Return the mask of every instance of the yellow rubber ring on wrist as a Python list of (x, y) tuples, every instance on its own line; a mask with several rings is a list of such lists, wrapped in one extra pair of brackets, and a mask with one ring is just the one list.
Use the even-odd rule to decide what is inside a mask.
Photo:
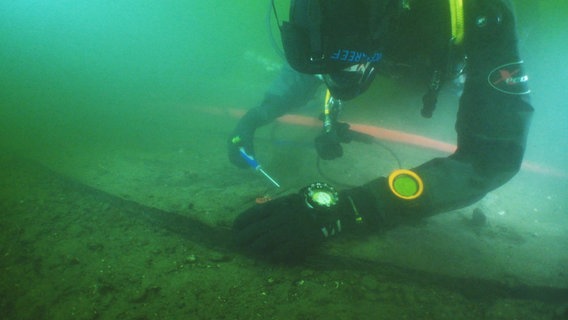
[(389, 189), (398, 197), (405, 200), (412, 200), (417, 198), (423, 193), (424, 187), (422, 179), (414, 172), (410, 170), (404, 169), (394, 170), (389, 176), (388, 179)]

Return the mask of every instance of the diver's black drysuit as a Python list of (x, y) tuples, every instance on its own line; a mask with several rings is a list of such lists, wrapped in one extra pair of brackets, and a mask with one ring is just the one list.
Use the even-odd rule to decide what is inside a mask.
[[(373, 209), (379, 211), (379, 216), (370, 220), (381, 219), (380, 224), (396, 224), (400, 218), (419, 218), (469, 205), (479, 200), (490, 191), (502, 185), (514, 176), (520, 168), (525, 150), (527, 134), (533, 109), (529, 101), (527, 82), (518, 50), (514, 16), (510, 0), (464, 0), (464, 28), (462, 48), (467, 58), (466, 79), (460, 101), (455, 127), (458, 135), (456, 152), (448, 157), (433, 159), (413, 169), (424, 181), (424, 194), (414, 200), (401, 200), (392, 194), (384, 177), (376, 179), (358, 188), (354, 196), (359, 193), (367, 194), (361, 200), (374, 202)], [(418, 47), (427, 48), (432, 56), (438, 57), (448, 49), (447, 44), (450, 37), (450, 16), (447, 0), (419, 1), (411, 10), (403, 10), (398, 17), (390, 22), (389, 29), (390, 35), (384, 49), (385, 57), (382, 61), (405, 59), (404, 54), (412, 53)], [(251, 109), (241, 120), (235, 130), (236, 134), (252, 136), (255, 128), (268, 123), (296, 107), (303, 105), (313, 96), (321, 81), (312, 75), (301, 74), (284, 67), (282, 73), (268, 91), (261, 106)], [(448, 56), (442, 55), (446, 61)]]

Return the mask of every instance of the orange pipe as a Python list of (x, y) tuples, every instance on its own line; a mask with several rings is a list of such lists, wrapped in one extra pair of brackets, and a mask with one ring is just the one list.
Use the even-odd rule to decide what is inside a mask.
[[(363, 124), (350, 124), (350, 128), (358, 132), (363, 133), (378, 139), (400, 143), (440, 151), (451, 154), (457, 149), (456, 145), (444, 142), (423, 136), (375, 126)], [(560, 170), (553, 168), (545, 167), (535, 163), (524, 161), (522, 164), (522, 169), (537, 173), (562, 178), (568, 178), (568, 174)], [(321, 122), (315, 118), (311, 117), (290, 114), (280, 117), (277, 121), (294, 125), (313, 126), (321, 126)], [(224, 111), (235, 117), (241, 117), (245, 112), (245, 110), (235, 109), (229, 109)], [(216, 114), (223, 113), (220, 109), (212, 108), (211, 112)]]

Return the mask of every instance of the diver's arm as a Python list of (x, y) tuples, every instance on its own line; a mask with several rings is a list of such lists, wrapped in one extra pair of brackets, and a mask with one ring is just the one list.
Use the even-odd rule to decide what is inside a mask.
[(279, 75), (272, 83), (265, 95), (260, 105), (249, 110), (238, 123), (237, 128), (245, 126), (248, 129), (255, 129), (271, 122), (277, 118), (289, 112), (306, 104), (314, 95), (321, 82), (316, 76), (299, 73), (286, 64), (282, 69)]
[(245, 168), (247, 164), (243, 159), (240, 153), (243, 148), (248, 155), (254, 155), (254, 136), (256, 129), (271, 122), (277, 118), (285, 114), (294, 109), (304, 105), (313, 97), (317, 89), (321, 84), (321, 80), (312, 75), (300, 74), (287, 65), (282, 68), (282, 70), (280, 74), (271, 85), (267, 91), (260, 105), (251, 109), (239, 120), (228, 141), (228, 152), (229, 160), (237, 166)]
[[(376, 205), (376, 210), (382, 214), (387, 223), (407, 218), (419, 218), (469, 205), (479, 200), (487, 193), (502, 185), (514, 176), (520, 168), (525, 150), (527, 134), (533, 109), (529, 101), (528, 91), (517, 47), (514, 17), (508, 1), (493, 1), (480, 0), (468, 2), (466, 9), (466, 30), (465, 47), (468, 57), (468, 71), (464, 91), (461, 97), (456, 126), (458, 136), (457, 151), (449, 157), (434, 159), (413, 169), (424, 181), (424, 194), (415, 200), (403, 200), (396, 197), (389, 189), (385, 178), (380, 178), (364, 186), (359, 190), (371, 196), (372, 200)], [(484, 24), (478, 26), (479, 18), (486, 18)]]

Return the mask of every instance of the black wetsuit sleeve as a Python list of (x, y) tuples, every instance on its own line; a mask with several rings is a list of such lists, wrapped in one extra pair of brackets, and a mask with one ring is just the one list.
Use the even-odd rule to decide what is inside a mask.
[(388, 221), (389, 216), (395, 220), (401, 217), (419, 218), (469, 205), (479, 200), (490, 191), (502, 185), (513, 177), (520, 168), (526, 144), (526, 140), (533, 109), (529, 101), (528, 89), (518, 50), (514, 15), (508, 0), (478, 0), (466, 2), (465, 15), (466, 22), (464, 44), (468, 59), (467, 79), (459, 104), (456, 126), (458, 136), (457, 151), (448, 157), (434, 159), (413, 169), (424, 180), (424, 194), (415, 200), (402, 200), (395, 197), (388, 187), (385, 178), (378, 179), (364, 186), (374, 196), (374, 200)]
[(298, 73), (286, 64), (282, 69), (279, 75), (272, 83), (266, 92), (264, 97), (260, 105), (249, 110), (240, 120), (235, 131), (238, 133), (248, 132), (252, 135), (255, 129), (271, 122), (277, 118), (289, 112), (306, 104), (309, 100), (313, 98), (318, 88), (322, 82), (316, 76)]

